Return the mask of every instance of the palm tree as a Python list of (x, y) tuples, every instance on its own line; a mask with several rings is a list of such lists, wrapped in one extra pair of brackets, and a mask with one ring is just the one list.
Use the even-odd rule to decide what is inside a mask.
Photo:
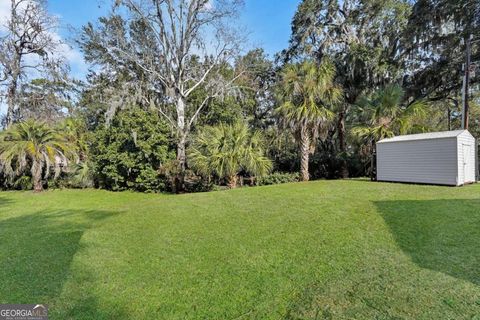
[(62, 134), (64, 140), (68, 142), (70, 146), (75, 147), (75, 152), (78, 157), (76, 163), (69, 168), (70, 176), (69, 180), (72, 186), (79, 188), (89, 188), (94, 186), (94, 163), (90, 160), (89, 156), (88, 133), (85, 122), (81, 118), (71, 117), (63, 120), (59, 126), (59, 130)]
[[(352, 133), (364, 141), (364, 155), (373, 154), (376, 142), (382, 139), (395, 136), (394, 135), (420, 132), (424, 132), (428, 129), (420, 123), (427, 113), (427, 105), (422, 101), (417, 101), (408, 105), (404, 105), (404, 91), (400, 85), (392, 84), (376, 92), (371, 96), (364, 96), (360, 98), (358, 102), (357, 119), (362, 125), (353, 126)], [(372, 155), (369, 160), (370, 166), (370, 173), (374, 179), (374, 159)]]
[(406, 106), (404, 104), (404, 91), (401, 86), (395, 84), (391, 84), (373, 94), (370, 98), (365, 96), (359, 100), (358, 105), (359, 120), (367, 125), (360, 125), (353, 128), (353, 133), (369, 142), (374, 143), (384, 138), (392, 137), (396, 135), (426, 131), (426, 127), (422, 126), (420, 121), (426, 114), (427, 105), (422, 101), (417, 101)]
[(88, 161), (88, 139), (87, 135), (88, 133), (85, 122), (80, 118), (69, 117), (65, 119), (60, 123), (58, 128), (64, 138), (65, 141), (68, 141), (71, 146), (75, 146), (78, 157), (79, 162), (84, 162)]
[(23, 175), (29, 168), (31, 174), (33, 187), (35, 192), (39, 192), (43, 190), (42, 178), (48, 178), (51, 174), (51, 168), (54, 167), (54, 179), (60, 174), (62, 164), (66, 164), (69, 158), (75, 157), (75, 147), (58, 134), (55, 130), (42, 123), (37, 122), (33, 120), (27, 120), (11, 127), (0, 135), (0, 166), (5, 175), (10, 178)]
[(293, 64), (287, 65), (281, 74), (281, 78), (279, 90), (280, 99), (282, 103), (276, 110), (280, 116), (283, 123), (294, 132), (295, 138), (300, 145), (301, 163), (301, 177), (303, 181), (309, 181), (309, 155), (314, 152), (314, 147), (318, 137), (321, 132), (326, 132), (328, 123), (334, 118), (334, 114), (331, 109), (336, 104), (341, 101), (342, 91), (334, 82), (335, 72), (335, 66), (329, 61), (325, 59), (320, 65), (308, 60), (298, 64)]
[(272, 167), (272, 163), (265, 155), (264, 143), (261, 134), (258, 132), (251, 133), (246, 125), (240, 121), (234, 124), (221, 124), (217, 126), (204, 128), (195, 138), (189, 151), (189, 165), (200, 174), (208, 176), (215, 175), (222, 179), (225, 178), (229, 187), (236, 188), (239, 173), (244, 171), (254, 176), (262, 176), (268, 173)]

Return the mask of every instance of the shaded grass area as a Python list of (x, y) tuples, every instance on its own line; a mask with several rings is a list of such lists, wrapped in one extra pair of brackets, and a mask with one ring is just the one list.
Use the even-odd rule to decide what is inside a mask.
[(0, 259), (0, 278), (2, 282), (0, 289), (0, 303), (8, 303), (8, 301), (18, 301), (24, 303), (35, 303), (35, 301), (42, 301), (58, 295), (69, 272), (69, 267), (73, 257), (81, 248), (80, 241), (84, 233), (94, 221), (101, 220), (110, 213), (98, 211), (86, 211), (67, 210), (63, 211), (41, 211), (0, 221), (0, 240), (2, 252), (2, 259)]
[(449, 200), (424, 200), (383, 201), (375, 203), (379, 209), (392, 232), (398, 244), (411, 258), (420, 267), (438, 271), (459, 279), (463, 279), (480, 286), (480, 199), (465, 199), (461, 200), (451, 199)]
[(26, 192), (5, 192), (0, 194), (0, 303), (48, 303), (52, 319), (362, 319), (480, 319), (480, 250), (480, 185), (457, 188), (392, 184), (352, 180), (347, 181), (323, 181), (241, 189), (231, 191), (181, 195), (150, 195), (130, 193), (112, 193), (94, 190), (67, 190), (34, 194)]

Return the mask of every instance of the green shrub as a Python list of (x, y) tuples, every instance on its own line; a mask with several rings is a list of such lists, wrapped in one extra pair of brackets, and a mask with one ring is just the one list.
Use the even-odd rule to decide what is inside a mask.
[(165, 191), (167, 181), (160, 174), (159, 170), (162, 165), (174, 157), (174, 149), (171, 143), (169, 128), (161, 118), (154, 113), (136, 107), (120, 111), (113, 120), (110, 126), (97, 129), (93, 134), (91, 140), (91, 157), (94, 164), (95, 180), (100, 187), (116, 191), (128, 189), (143, 192), (158, 192)]
[(299, 181), (299, 174), (297, 173), (290, 173), (277, 172), (270, 174), (263, 177), (259, 177), (257, 180), (257, 185), (261, 186), (262, 185), (270, 185), (286, 183)]
[(195, 174), (192, 170), (187, 170), (184, 183), (185, 183), (185, 191), (190, 193), (201, 192), (205, 192), (212, 191), (214, 187), (214, 186), (213, 182), (209, 179)]
[(18, 190), (32, 190), (33, 188), (33, 184), (31, 180), (31, 176), (29, 175), (22, 175), (14, 180), (12, 185), (13, 189)]
[(145, 166), (143, 169), (139, 171), (139, 174), (135, 180), (133, 187), (136, 191), (145, 192), (152, 192), (165, 191), (165, 180), (160, 178), (158, 171), (153, 168), (154, 167), (149, 166)]
[(95, 186), (94, 168), (94, 164), (90, 161), (85, 161), (77, 164), (72, 165), (72, 170), (68, 176), (67, 181), (68, 179), (68, 186), (72, 188), (91, 188)]

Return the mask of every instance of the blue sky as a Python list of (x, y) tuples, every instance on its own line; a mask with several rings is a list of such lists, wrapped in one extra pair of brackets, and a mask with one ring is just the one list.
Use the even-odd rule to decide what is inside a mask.
[[(287, 47), (290, 34), (290, 23), (296, 9), (300, 0), (245, 0), (245, 6), (240, 17), (240, 22), (249, 32), (250, 47), (262, 47), (272, 58), (275, 53)], [(61, 17), (62, 28), (59, 32), (62, 37), (72, 40), (75, 35), (69, 27), (73, 27), (78, 30), (85, 24), (90, 21), (94, 21), (100, 16), (106, 14), (109, 10), (111, 1), (107, 0), (83, 0), (79, 1), (51, 0), (48, 3), (50, 12)], [(73, 51), (70, 58), (71, 62), (72, 72), (75, 76), (82, 78), (88, 68), (82, 62), (81, 55)]]
[(241, 20), (251, 32), (251, 40), (255, 45), (263, 47), (267, 53), (272, 55), (287, 47), (291, 29), (291, 21), (298, 5), (301, 0), (246, 0), (244, 11), (241, 16)]
[[(300, 0), (245, 0), (245, 5), (240, 15), (240, 24), (248, 32), (250, 43), (245, 45), (245, 50), (251, 49), (255, 47), (262, 47), (270, 57), (288, 46), (291, 28), (291, 21)], [(83, 80), (88, 70), (88, 66), (84, 63), (82, 55), (74, 45), (74, 40), (82, 26), (91, 21), (95, 21), (99, 17), (108, 13), (112, 0), (47, 0), (49, 12), (60, 18), (61, 27), (58, 31), (59, 36), (74, 47), (64, 46), (62, 51), (70, 63), (72, 76)], [(5, 20), (9, 12), (10, 0), (0, 0), (0, 20)], [(0, 114), (5, 112), (6, 106), (0, 102)]]

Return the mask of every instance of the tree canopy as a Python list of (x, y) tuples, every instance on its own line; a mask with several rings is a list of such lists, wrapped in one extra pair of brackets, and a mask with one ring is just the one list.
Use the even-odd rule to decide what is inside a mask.
[[(46, 0), (12, 0), (6, 26), (0, 29), (0, 100), (8, 107), (3, 121), (1, 182), (2, 188), (79, 187), (97, 187), (112, 190), (134, 190), (144, 192), (181, 192), (210, 190), (216, 184), (234, 187), (249, 178), (252, 184), (279, 181), (303, 180), (323, 178), (342, 178), (369, 175), (375, 141), (389, 136), (420, 132), (461, 129), (462, 125), (462, 93), (470, 107), (469, 129), (477, 137), (480, 131), (480, 92), (480, 2), (472, 0), (301, 0), (293, 16), (289, 45), (272, 57), (261, 47), (251, 47), (237, 19), (243, 8), (242, 0), (114, 0), (106, 13), (82, 27), (75, 40), (90, 68), (83, 81), (74, 80), (60, 49), (64, 44), (55, 34), (60, 18), (49, 13)], [(66, 164), (61, 171), (55, 163), (64, 158)], [(467, 43), (472, 63), (466, 68)], [(463, 74), (471, 76), (464, 84)]]

